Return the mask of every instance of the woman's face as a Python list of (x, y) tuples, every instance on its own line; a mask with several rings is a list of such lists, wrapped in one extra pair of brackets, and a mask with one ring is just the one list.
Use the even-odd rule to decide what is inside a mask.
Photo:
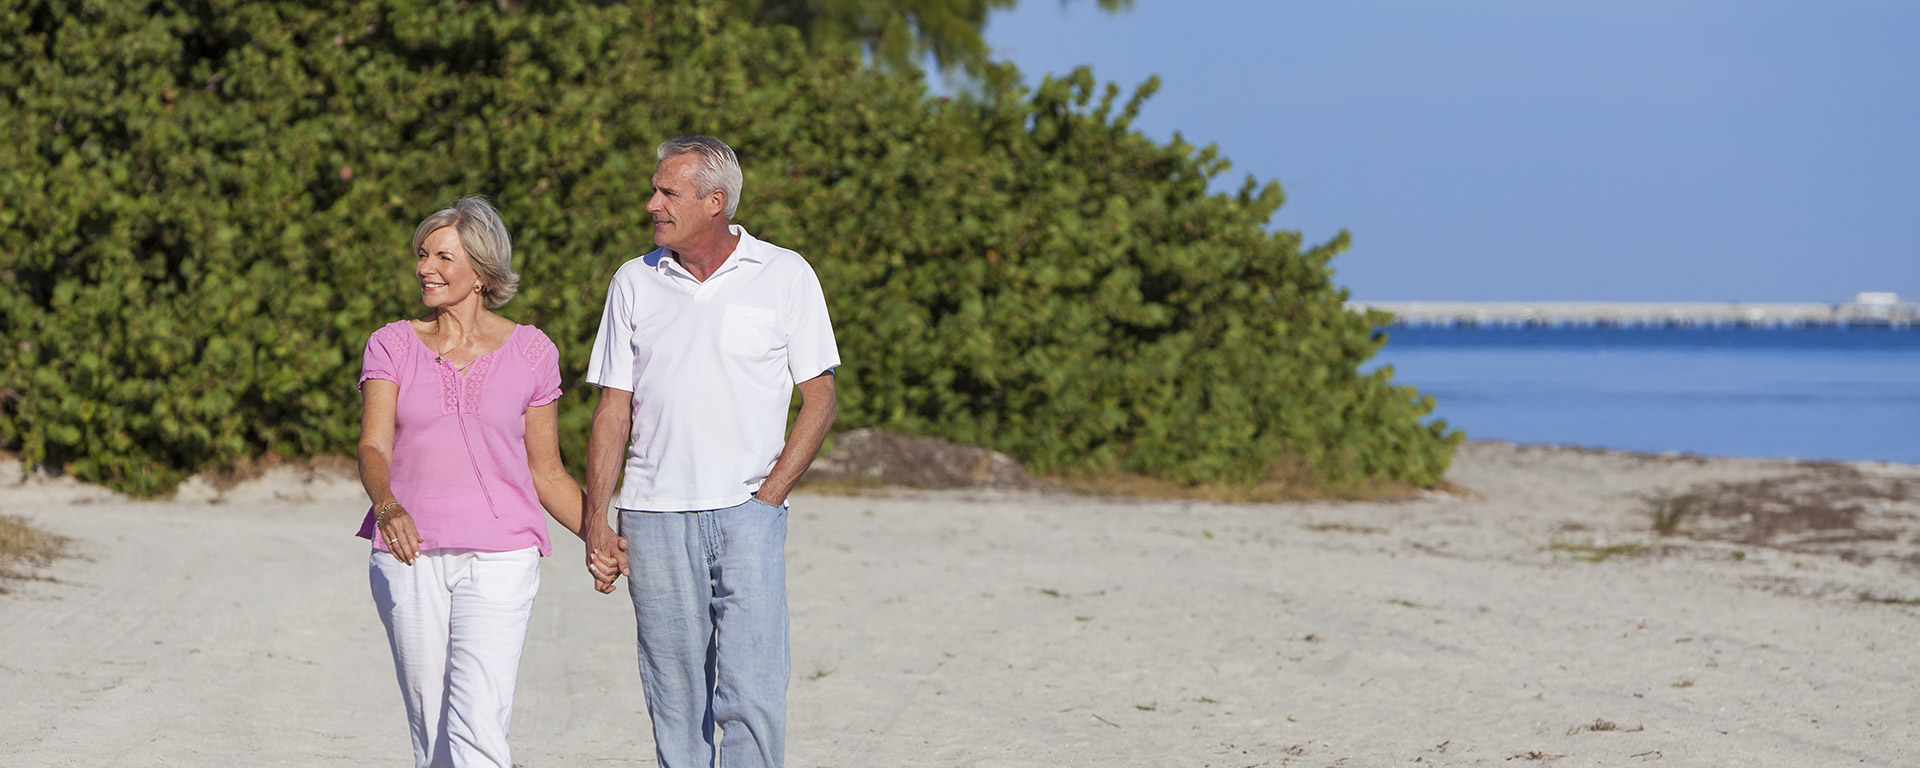
[(442, 227), (430, 233), (422, 242), (417, 254), (416, 275), (422, 290), (423, 304), (435, 308), (450, 307), (470, 298), (479, 300), (479, 277), (461, 243), (456, 230), (452, 227)]

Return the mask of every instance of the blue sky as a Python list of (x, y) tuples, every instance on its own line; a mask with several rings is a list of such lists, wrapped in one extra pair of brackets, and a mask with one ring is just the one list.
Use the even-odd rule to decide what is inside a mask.
[(990, 18), (986, 36), (997, 57), (1017, 64), (1029, 82), (1085, 64), (1126, 92), (1156, 73), (1163, 87), (1147, 104), (1135, 127), (1161, 140), (1177, 131), (1194, 144), (1216, 143), (1235, 166), (1216, 186), (1235, 189), (1247, 175), (1281, 182), (1289, 199), (1270, 224), (1321, 241), (1346, 228), (1354, 246), (1334, 261), (1338, 280), (1360, 300), (1842, 301), (1859, 291), (1894, 291), (1920, 301), (1920, 240), (1913, 225), (1920, 196), (1920, 3), (1906, 0), (1315, 0), (1137, 0), (1131, 11), (1107, 15), (1091, 0), (1027, 0)]

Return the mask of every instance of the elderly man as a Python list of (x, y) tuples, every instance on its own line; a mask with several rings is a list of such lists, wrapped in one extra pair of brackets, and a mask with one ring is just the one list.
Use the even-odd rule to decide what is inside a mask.
[[(795, 252), (756, 239), (732, 221), (743, 179), (735, 153), (716, 138), (676, 138), (660, 145), (649, 206), (657, 249), (622, 266), (613, 278), (589, 366), (589, 381), (601, 388), (590, 437), (586, 517), (596, 531), (588, 551), (619, 552), (620, 545), (601, 522), (615, 506), (630, 565), (622, 565), (636, 613), (640, 670), (662, 768), (705, 768), (715, 761), (715, 726), (723, 732), (718, 751), (725, 766), (781, 766), (784, 760), (785, 702), (790, 670), (784, 556), (788, 494), (815, 456), (835, 416), (833, 369), (840, 363), (821, 286), (809, 264)], [(795, 386), (804, 400), (789, 433), (786, 419)], [(603, 588), (617, 575), (600, 569), (594, 576)]]

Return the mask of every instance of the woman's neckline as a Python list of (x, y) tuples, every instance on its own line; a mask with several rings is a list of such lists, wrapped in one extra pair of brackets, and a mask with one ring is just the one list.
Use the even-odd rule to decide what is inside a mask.
[(416, 342), (428, 353), (434, 356), (435, 364), (450, 366), (457, 375), (464, 377), (472, 368), (473, 364), (484, 358), (497, 354), (508, 346), (514, 337), (519, 334), (524, 326), (515, 323), (505, 339), (493, 349), (478, 355), (462, 364), (456, 365), (450, 360), (444, 360), (440, 354), (435, 352), (414, 326), (412, 320), (406, 320), (407, 329)]

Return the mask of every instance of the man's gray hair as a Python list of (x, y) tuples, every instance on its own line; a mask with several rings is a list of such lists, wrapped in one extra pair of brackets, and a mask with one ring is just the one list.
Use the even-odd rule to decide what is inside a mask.
[(424, 240), (433, 232), (444, 227), (453, 227), (479, 278), (483, 302), (488, 309), (495, 309), (507, 303), (517, 291), (519, 276), (511, 270), (511, 242), (509, 233), (495, 210), (482, 196), (467, 196), (458, 199), (425, 218), (417, 227), (412, 240), (412, 252), (417, 254)]
[(657, 150), (658, 159), (663, 161), (671, 157), (688, 154), (697, 154), (701, 160), (695, 174), (696, 194), (703, 198), (715, 190), (722, 190), (726, 196), (724, 215), (730, 222), (736, 213), (743, 180), (742, 171), (734, 151), (723, 142), (715, 138), (703, 136), (691, 136), (670, 139), (660, 144)]

